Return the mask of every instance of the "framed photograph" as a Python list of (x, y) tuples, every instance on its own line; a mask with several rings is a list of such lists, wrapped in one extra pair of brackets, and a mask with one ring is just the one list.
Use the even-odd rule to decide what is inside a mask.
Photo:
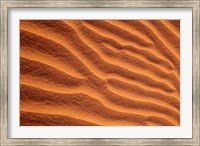
[(160, 0), (156, 1), (145, 1), (123, 0), (109, 1), (85, 0), (53, 1), (43, 0), (37, 1), (1, 0), (1, 89), (1, 107), (0, 145), (4, 146), (15, 145), (96, 145), (182, 145), (199, 145), (199, 83), (200, 79), (199, 68), (199, 49), (200, 4), (199, 0), (171, 1)]

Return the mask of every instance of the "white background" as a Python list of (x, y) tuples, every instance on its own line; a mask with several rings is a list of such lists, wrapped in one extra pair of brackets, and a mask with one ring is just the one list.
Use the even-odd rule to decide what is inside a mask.
[[(9, 75), (8, 73), (9, 80), (8, 109), (9, 113), (8, 114), (9, 138), (191, 138), (192, 136), (192, 9), (186, 8), (130, 8), (126, 9), (122, 8), (84, 8), (64, 8), (60, 9), (52, 8), (10, 8), (8, 13), (9, 47), (8, 53), (9, 55)], [(19, 113), (20, 115), (19, 106), (20, 101), (19, 92), (19, 45), (19, 20), (23, 19), (132, 19), (180, 19), (181, 21), (181, 93), (181, 126), (45, 126), (19, 126)]]

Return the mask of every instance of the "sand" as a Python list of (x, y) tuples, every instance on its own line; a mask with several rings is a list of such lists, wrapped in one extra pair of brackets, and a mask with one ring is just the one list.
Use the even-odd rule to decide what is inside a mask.
[(180, 20), (113, 20), (86, 20), (82, 21), (76, 20), (20, 20), (20, 126), (92, 126), (96, 125), (107, 126), (176, 126), (180, 125)]

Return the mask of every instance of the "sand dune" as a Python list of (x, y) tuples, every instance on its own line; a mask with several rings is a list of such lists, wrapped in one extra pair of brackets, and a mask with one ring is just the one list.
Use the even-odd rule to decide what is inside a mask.
[(82, 126), (123, 126), (127, 125), (136, 126), (175, 126), (180, 125), (180, 22), (177, 20), (84, 20), (20, 20), (20, 126)]

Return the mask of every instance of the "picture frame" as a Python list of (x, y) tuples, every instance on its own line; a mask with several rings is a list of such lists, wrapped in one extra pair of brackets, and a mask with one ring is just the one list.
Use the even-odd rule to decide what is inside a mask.
[[(1, 86), (1, 101), (0, 105), (1, 111), (1, 116), (0, 137), (2, 146), (15, 145), (117, 145), (180, 145), (199, 145), (199, 141), (200, 137), (199, 132), (199, 119), (199, 94), (200, 68), (199, 59), (200, 53), (199, 49), (200, 35), (199, 29), (200, 23), (200, 1), (196, 0), (190, 1), (191, 0), (179, 1), (180, 0), (170, 1), (161, 0), (155, 1), (139, 1), (131, 0), (101, 1), (95, 0), (93, 1), (89, 0), (83, 1), (79, 0), (59, 1), (61, 0), (54, 1), (42, 0), (38, 1), (34, 1), (28, 0), (29, 1), (13, 0), (7, 1), (1, 0), (1, 70), (0, 74)], [(142, 138), (138, 139), (124, 138), (113, 139), (109, 138), (95, 138), (67, 139), (62, 138), (60, 139), (38, 139), (34, 138), (18, 139), (8, 138), (8, 90), (8, 44), (8, 8), (36, 8), (38, 7), (43, 8), (51, 7), (62, 8), (105, 8), (168, 8), (192, 8), (192, 22), (193, 28), (192, 32), (193, 40), (192, 44), (193, 48), (193, 56), (192, 60), (193, 70), (193, 84), (192, 82), (193, 90), (192, 88), (193, 108), (192, 110), (193, 114), (193, 138), (166, 138), (148, 139)]]

